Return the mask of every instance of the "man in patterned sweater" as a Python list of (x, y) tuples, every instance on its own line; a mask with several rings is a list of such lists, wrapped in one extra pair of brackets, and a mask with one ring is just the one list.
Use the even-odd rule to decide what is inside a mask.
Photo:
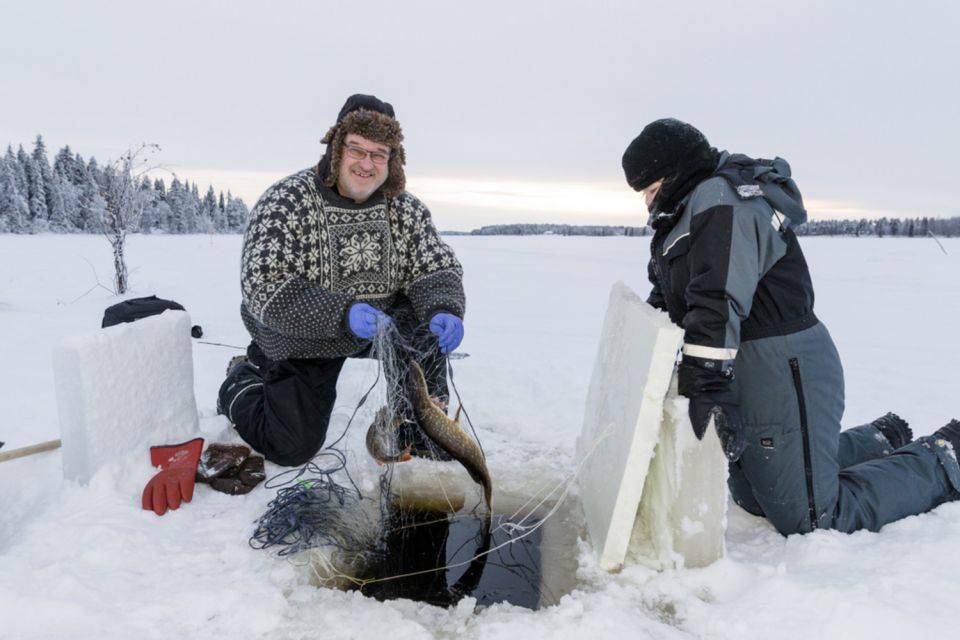
[[(463, 335), (464, 294), (461, 267), (451, 248), (440, 239), (426, 207), (405, 189), (403, 136), (392, 106), (372, 96), (356, 94), (347, 99), (334, 125), (322, 140), (328, 147), (319, 164), (283, 179), (264, 192), (252, 211), (244, 239), (241, 269), (242, 298), (241, 317), (252, 338), (246, 358), (232, 365), (219, 391), (218, 411), (229, 418), (245, 441), (278, 465), (297, 466), (309, 461), (323, 444), (336, 395), (336, 381), (347, 357), (367, 357), (378, 329), (392, 325), (420, 356), (432, 395), (446, 401), (445, 355), (458, 347)], [(413, 445), (414, 453), (427, 451), (416, 429), (406, 429), (400, 446)]]

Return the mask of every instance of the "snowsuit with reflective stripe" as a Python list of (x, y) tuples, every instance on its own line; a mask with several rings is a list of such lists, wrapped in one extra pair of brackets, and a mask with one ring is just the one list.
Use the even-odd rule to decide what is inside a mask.
[(813, 315), (813, 292), (809, 272), (795, 234), (763, 197), (741, 197), (726, 179), (714, 175), (696, 186), (681, 204), (671, 224), (660, 224), (652, 241), (649, 274), (654, 287), (647, 302), (670, 313), (671, 319), (685, 330), (684, 351), (704, 358), (733, 359), (734, 389), (738, 395), (748, 446), (740, 460), (730, 466), (729, 487), (736, 502), (752, 513), (766, 516), (783, 535), (828, 527), (848, 532), (860, 529), (877, 530), (890, 521), (929, 510), (944, 501), (960, 497), (960, 468), (945, 444), (928, 436), (895, 451), (878, 429), (869, 423), (840, 433), (844, 401), (843, 371), (837, 351), (825, 326)]

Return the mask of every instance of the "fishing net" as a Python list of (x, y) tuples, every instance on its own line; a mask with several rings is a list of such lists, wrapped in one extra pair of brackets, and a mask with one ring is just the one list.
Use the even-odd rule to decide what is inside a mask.
[[(427, 326), (405, 326), (401, 316), (394, 325), (382, 327), (372, 342), (369, 355), (377, 361), (375, 379), (355, 403), (343, 432), (305, 465), (270, 478), (265, 487), (277, 491), (250, 540), (250, 544), (309, 567), (319, 585), (355, 588), (375, 598), (410, 597), (442, 605), (453, 604), (476, 588), (484, 571), (497, 570), (533, 584), (538, 578), (524, 576), (531, 568), (517, 557), (527, 553), (545, 519), (533, 516), (558, 497), (562, 502), (571, 482), (541, 488), (511, 516), (494, 516), (477, 502), (473, 509), (464, 509), (463, 493), (443, 485), (451, 475), (438, 471), (424, 474), (442, 496), (460, 494), (460, 503), (451, 497), (434, 510), (400, 509), (402, 485), (395, 491), (395, 464), (383, 464), (374, 484), (355, 482), (347, 461), (369, 456), (400, 461), (408, 451), (425, 458), (443, 459), (444, 454), (417, 425), (408, 382), (412, 361), (422, 367), (430, 394), (445, 407), (452, 392), (464, 428), (479, 442), (454, 381), (450, 359), (439, 353)], [(365, 438), (344, 438), (350, 429), (363, 430)], [(458, 473), (459, 464), (446, 470)], [(539, 585), (527, 590), (539, 594)], [(373, 487), (361, 492), (360, 485)]]
[[(270, 479), (265, 486), (276, 491), (276, 495), (259, 521), (249, 543), (255, 548), (274, 551), (278, 556), (292, 556), (311, 549), (329, 550), (341, 578), (347, 573), (362, 581), (361, 568), (386, 553), (390, 532), (406, 524), (397, 517), (394, 507), (393, 464), (384, 464), (378, 478), (376, 490), (364, 495), (348, 469), (348, 453), (380, 458), (382, 463), (406, 460), (412, 454), (427, 458), (444, 459), (446, 455), (420, 429), (416, 422), (409, 392), (408, 377), (412, 361), (416, 361), (423, 370), (431, 396), (445, 406), (449, 397), (447, 380), (453, 378), (447, 357), (439, 353), (436, 342), (425, 325), (413, 325), (407, 317), (398, 314), (391, 325), (381, 327), (371, 344), (369, 356), (378, 362), (376, 378), (357, 402), (341, 435), (323, 449), (303, 467), (284, 472)], [(345, 437), (350, 428), (366, 430), (364, 443), (368, 451), (348, 452)], [(357, 418), (363, 406), (370, 413), (371, 405), (376, 407), (370, 426)]]

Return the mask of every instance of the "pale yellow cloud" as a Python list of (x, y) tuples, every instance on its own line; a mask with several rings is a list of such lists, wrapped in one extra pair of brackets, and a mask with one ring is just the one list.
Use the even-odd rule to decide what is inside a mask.
[(636, 215), (644, 209), (642, 199), (634, 192), (620, 183), (586, 182), (547, 182), (486, 179), (428, 178), (408, 179), (411, 191), (427, 202), (504, 210), (566, 214)]

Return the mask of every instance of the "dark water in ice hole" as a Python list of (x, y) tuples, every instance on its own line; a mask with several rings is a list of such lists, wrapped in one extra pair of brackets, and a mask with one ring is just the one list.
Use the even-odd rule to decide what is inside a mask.
[[(488, 536), (484, 518), (472, 515), (404, 508), (394, 511), (384, 553), (379, 562), (370, 568), (365, 578), (392, 577), (388, 580), (366, 583), (359, 591), (380, 600), (403, 598), (444, 606), (454, 605), (466, 596), (473, 596), (480, 607), (502, 602), (537, 610), (541, 602), (541, 545), (544, 530), (540, 527), (524, 536), (522, 531), (511, 531), (500, 526), (510, 521), (502, 514), (493, 514)], [(523, 527), (532, 527), (537, 521), (526, 520)]]

